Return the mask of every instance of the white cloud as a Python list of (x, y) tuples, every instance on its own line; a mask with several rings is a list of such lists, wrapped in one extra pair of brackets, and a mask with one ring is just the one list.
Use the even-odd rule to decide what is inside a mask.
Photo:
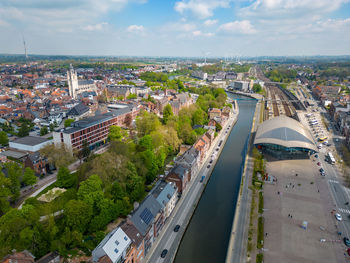
[(175, 3), (175, 5), (174, 9), (181, 14), (182, 14), (186, 11), (188, 11), (192, 12), (195, 16), (199, 18), (204, 19), (213, 15), (213, 11), (217, 8), (228, 8), (230, 0), (189, 0), (187, 1), (183, 0)]
[(243, 20), (241, 21), (235, 21), (227, 23), (220, 25), (219, 29), (217, 30), (229, 33), (251, 34), (252, 34), (257, 32), (252, 25), (249, 20)]
[(90, 31), (99, 31), (103, 29), (107, 24), (108, 26), (108, 23), (106, 22), (101, 22), (103, 23), (99, 23), (94, 25), (89, 25), (82, 27), (83, 30)]
[(130, 25), (129, 27), (128, 25), (127, 32), (139, 33), (142, 33), (144, 30), (144, 26), (140, 25)]
[(175, 22), (173, 23), (169, 23), (162, 26), (161, 31), (168, 32), (190, 32), (195, 30), (196, 29), (196, 25), (192, 23), (187, 23)]
[(207, 26), (211, 26), (217, 24), (218, 20), (214, 20), (209, 19), (205, 21), (204, 20), (204, 25)]
[(205, 37), (210, 37), (214, 36), (214, 34), (209, 32), (208, 33), (204, 33), (199, 30), (195, 30), (197, 31), (193, 31), (192, 34), (193, 36), (198, 37), (202, 36)]

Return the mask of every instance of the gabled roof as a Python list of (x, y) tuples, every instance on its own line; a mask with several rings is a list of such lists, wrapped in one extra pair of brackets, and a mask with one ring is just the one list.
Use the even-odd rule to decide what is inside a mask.
[(158, 181), (158, 182), (154, 188), (152, 189), (151, 193), (158, 202), (162, 207), (165, 207), (166, 205), (170, 200), (174, 194), (176, 190), (171, 184), (166, 182), (167, 181)]
[(162, 208), (161, 206), (152, 195), (150, 195), (146, 197), (146, 198), (141, 204), (138, 209), (134, 212), (131, 218), (131, 220), (140, 233), (144, 236), (146, 235), (154, 220), (154, 219), (161, 210)]
[(89, 112), (89, 107), (81, 103), (78, 104), (71, 109), (68, 113), (68, 115), (79, 116), (87, 112), (88, 110)]

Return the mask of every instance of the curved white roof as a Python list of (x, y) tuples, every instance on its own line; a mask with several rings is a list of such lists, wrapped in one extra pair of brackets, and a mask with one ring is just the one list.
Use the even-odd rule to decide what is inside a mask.
[(254, 144), (274, 144), (289, 148), (296, 147), (304, 148), (312, 150), (317, 151), (315, 143), (309, 131), (299, 122), (291, 118), (284, 116), (280, 116), (272, 119), (267, 120), (259, 125), (255, 137)]

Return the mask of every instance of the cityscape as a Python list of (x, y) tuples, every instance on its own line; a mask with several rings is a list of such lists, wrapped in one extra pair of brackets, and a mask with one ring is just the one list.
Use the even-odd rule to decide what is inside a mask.
[(257, 0), (250, 1), (214, 0), (140, 0), (66, 1), (31, 0), (26, 2), (5, 0), (0, 4), (0, 55), (0, 260), (5, 263), (46, 263), (69, 262), (129, 263), (290, 262), (348, 262), (350, 258), (350, 51), (350, 3), (346, 1), (321, 1)]

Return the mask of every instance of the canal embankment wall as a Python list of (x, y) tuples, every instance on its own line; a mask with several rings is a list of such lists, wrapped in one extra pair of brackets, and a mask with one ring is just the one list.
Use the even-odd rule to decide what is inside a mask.
[(260, 110), (261, 108), (259, 102), (256, 105), (254, 117), (252, 122), (251, 131), (246, 143), (248, 143), (244, 149), (244, 153), (245, 157), (242, 165), (241, 176), (241, 182), (234, 216), (231, 230), (230, 235), (230, 239), (229, 244), (227, 250), (226, 259), (225, 263), (236, 263), (245, 262), (246, 256), (247, 247), (246, 247), (249, 222), (248, 222), (251, 200), (251, 196), (248, 191), (249, 181), (251, 177), (252, 170), (247, 168), (252, 166), (253, 159), (248, 157), (253, 147), (253, 133), (255, 130), (259, 120), (260, 116)]

